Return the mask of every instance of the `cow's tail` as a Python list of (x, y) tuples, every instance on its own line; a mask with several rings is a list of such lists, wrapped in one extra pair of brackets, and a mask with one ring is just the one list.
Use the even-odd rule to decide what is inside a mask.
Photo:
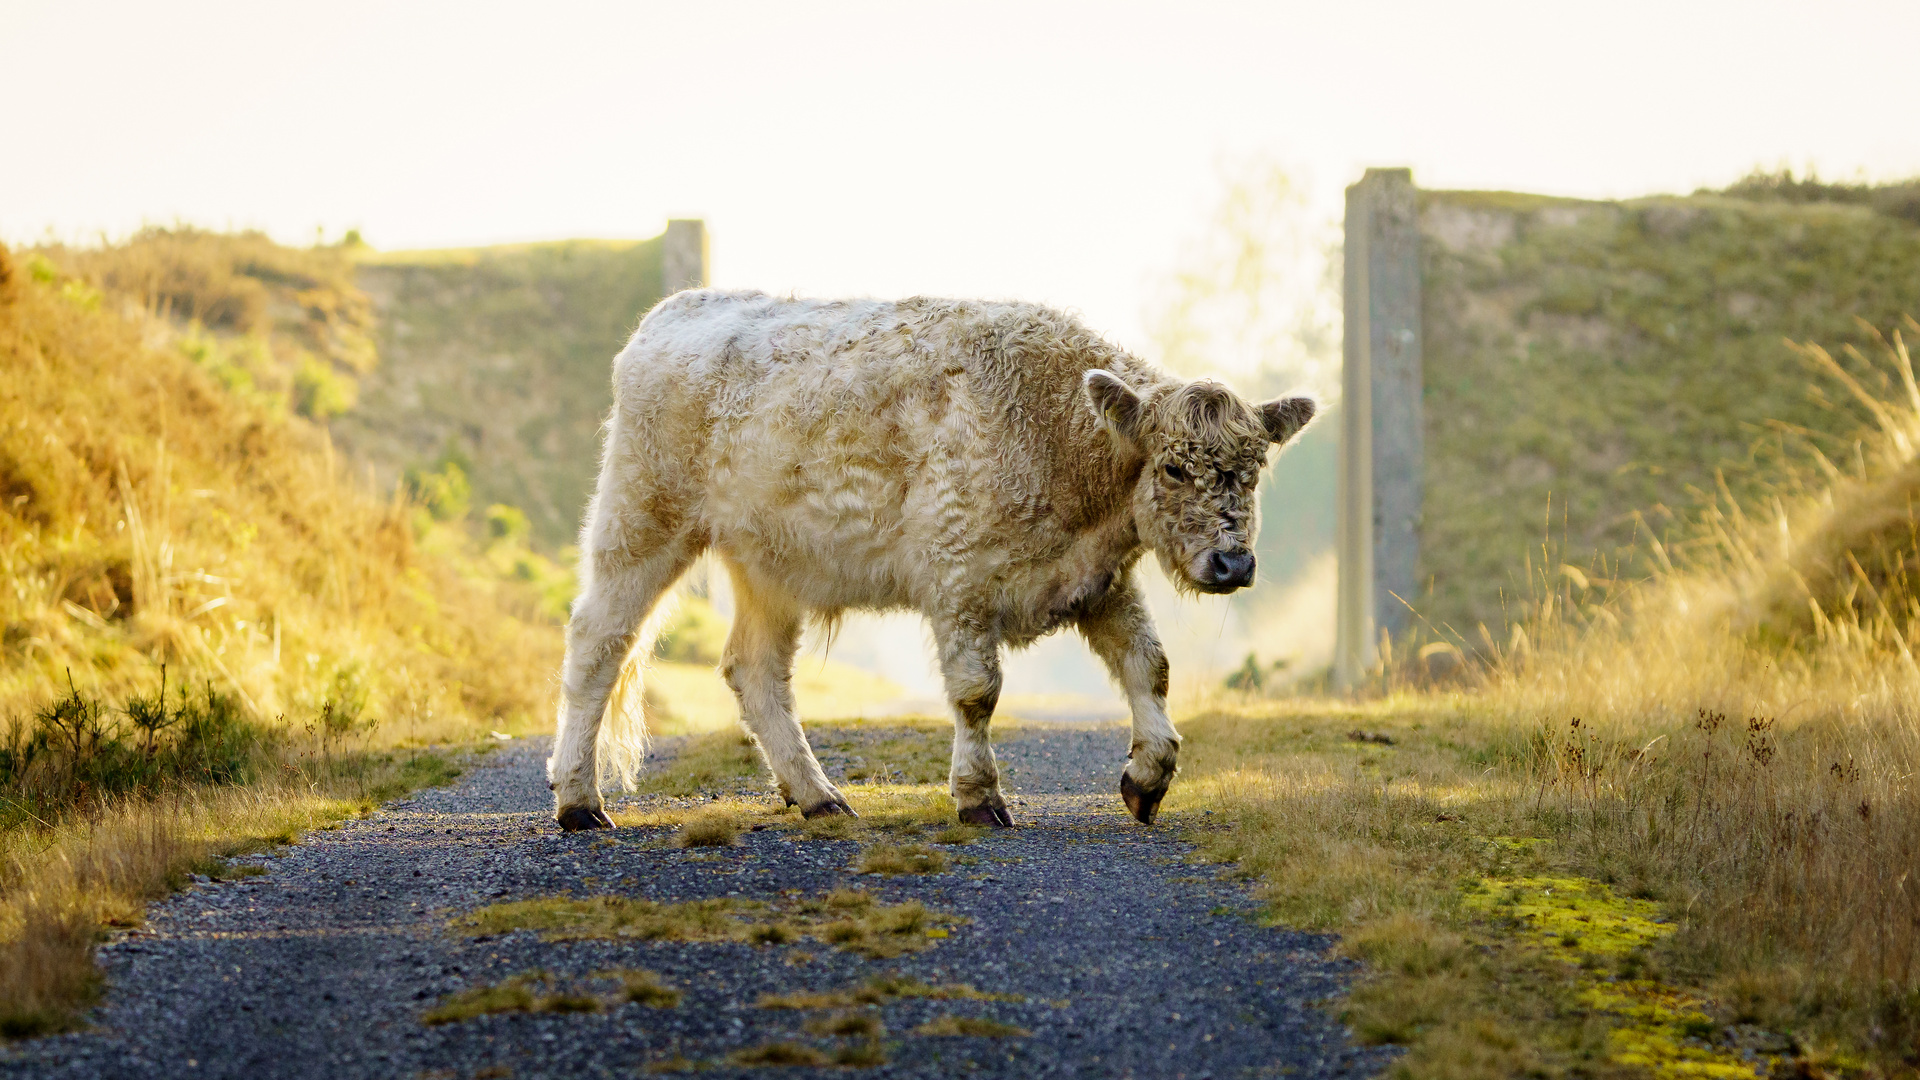
[(658, 637), (675, 613), (675, 595), (671, 593), (660, 601), (644, 620), (624, 661), (610, 697), (597, 738), (597, 755), (602, 783), (617, 781), (623, 790), (632, 791), (646, 758), (649, 736), (647, 719), (648, 707), (645, 691), (645, 674)]

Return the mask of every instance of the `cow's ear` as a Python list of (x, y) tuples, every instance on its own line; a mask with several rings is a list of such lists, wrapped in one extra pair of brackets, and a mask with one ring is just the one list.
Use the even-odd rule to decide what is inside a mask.
[(1316, 402), (1310, 397), (1290, 397), (1271, 400), (1260, 405), (1259, 410), (1264, 427), (1271, 442), (1277, 445), (1285, 443), (1293, 437), (1313, 419), (1317, 408)]
[(1138, 447), (1144, 412), (1144, 404), (1140, 396), (1116, 375), (1104, 369), (1093, 369), (1086, 372), (1083, 378), (1084, 387), (1091, 406), (1102, 427), (1112, 433), (1126, 448)]

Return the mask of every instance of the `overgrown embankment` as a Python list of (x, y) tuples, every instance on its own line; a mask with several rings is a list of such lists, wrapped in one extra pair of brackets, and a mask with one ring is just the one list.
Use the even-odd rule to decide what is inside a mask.
[(580, 240), (483, 248), (384, 253), (358, 252), (354, 279), (371, 299), (382, 363), (361, 381), (356, 406), (331, 421), (335, 436), (359, 458), (376, 463), (390, 477), (421, 465), (456, 466), (471, 485), (474, 505), (505, 504), (525, 511), (536, 546), (551, 552), (572, 542), (598, 469), (599, 424), (611, 409), (610, 361), (661, 294), (661, 243), (658, 239), (634, 242)]
[(346, 469), (317, 421), (352, 394), (352, 373), (374, 370), (366, 304), (343, 251), (283, 249), (260, 237), (152, 230), (109, 249), (0, 254), (0, 687), (0, 998), (0, 1027), (16, 1035), (65, 1024), (91, 984), (90, 946), (101, 922), (137, 919), (141, 902), (208, 856), (295, 832), (446, 770), (382, 748), (465, 741), (540, 721), (560, 638), (539, 591), (489, 561), (498, 551), (442, 530), (402, 493), (370, 490)]
[(1828, 394), (1848, 396), (1873, 424), (1853, 432), (1854, 453), (1836, 462), (1815, 433), (1786, 436), (1743, 500), (1727, 489), (1678, 520), (1668, 543), (1645, 542), (1646, 580), (1603, 582), (1550, 560), (1526, 587), (1523, 631), (1509, 648), (1491, 642), (1471, 668), (1472, 690), (1397, 694), (1366, 703), (1233, 703), (1185, 722), (1189, 786), (1169, 805), (1222, 807), (1239, 828), (1212, 839), (1215, 853), (1260, 876), (1278, 918), (1342, 931), (1350, 951), (1378, 965), (1348, 1014), (1365, 1037), (1409, 1045), (1403, 1076), (1915, 1076), (1920, 1063), (1920, 793), (1920, 666), (1920, 504), (1912, 497), (1920, 443), (1920, 389), (1901, 331), (1842, 363), (1819, 345), (1793, 345)]
[(1854, 431), (1873, 416), (1829, 381), (1819, 382), (1785, 341), (1822, 341), (1846, 367), (1886, 394), (1891, 374), (1846, 354), (1846, 347), (1872, 350), (1873, 332), (1920, 308), (1920, 215), (1911, 210), (1911, 184), (1880, 189), (1783, 183), (1763, 176), (1716, 194), (1594, 202), (1492, 192), (1422, 192), (1427, 494), (1420, 541), (1422, 596), (1408, 598), (1440, 635), (1482, 650), (1481, 624), (1504, 646), (1509, 623), (1526, 621), (1527, 561), (1549, 534), (1562, 549), (1555, 557), (1593, 578), (1640, 576), (1658, 567), (1631, 564), (1638, 540), (1683, 532), (1692, 508), (1721, 484), (1744, 501), (1766, 495), (1769, 460), (1780, 456), (1782, 439), (1807, 436), (1836, 464), (1851, 458)]

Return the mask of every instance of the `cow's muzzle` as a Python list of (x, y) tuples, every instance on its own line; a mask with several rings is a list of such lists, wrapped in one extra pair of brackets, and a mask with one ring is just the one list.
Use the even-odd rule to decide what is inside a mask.
[(1255, 576), (1256, 560), (1252, 552), (1242, 549), (1215, 549), (1198, 562), (1193, 575), (1195, 583), (1204, 593), (1228, 593), (1252, 584)]

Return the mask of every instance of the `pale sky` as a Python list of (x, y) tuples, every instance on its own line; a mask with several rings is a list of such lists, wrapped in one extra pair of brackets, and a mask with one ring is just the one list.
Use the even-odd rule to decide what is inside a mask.
[(290, 242), (356, 227), (379, 248), (656, 233), (668, 216), (703, 216), (711, 223), (716, 283), (815, 294), (1019, 296), (1074, 308), (1125, 344), (1143, 345), (1142, 310), (1217, 195), (1220, 162), (1257, 155), (1289, 162), (1308, 179), (1319, 214), (1337, 214), (1340, 189), (1368, 165), (1411, 165), (1420, 184), (1612, 197), (1727, 183), (1756, 165), (1813, 165), (1830, 178), (1920, 174), (1920, 93), (1907, 57), (1920, 35), (1920, 3), (1485, 3), (1056, 4), (1024, 3), (725, 4), (84, 3), (0, 1), (0, 60), (9, 104), (0, 149), (0, 239), (118, 235), (149, 221), (261, 227)]

